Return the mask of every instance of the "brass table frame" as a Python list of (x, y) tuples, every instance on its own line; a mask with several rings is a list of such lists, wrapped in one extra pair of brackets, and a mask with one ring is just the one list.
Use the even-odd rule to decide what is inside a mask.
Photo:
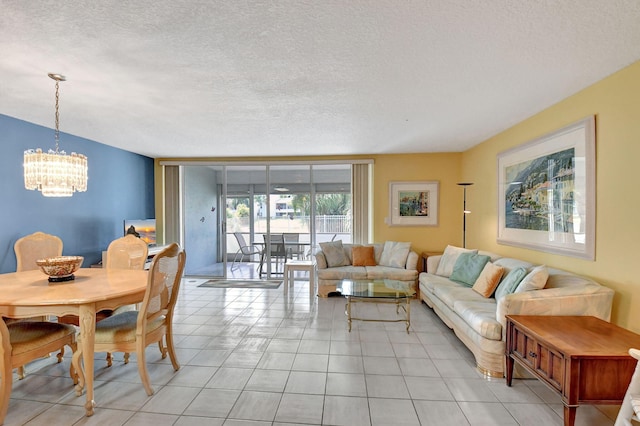
[[(407, 335), (409, 333), (410, 323), (410, 311), (411, 301), (415, 295), (415, 290), (411, 289), (408, 285), (399, 281), (391, 280), (342, 280), (337, 286), (337, 291), (343, 294), (347, 301), (345, 308), (345, 314), (347, 315), (348, 329), (350, 333), (352, 326), (352, 321), (356, 320), (360, 321), (379, 322), (405, 322)], [(366, 303), (392, 303), (396, 305), (396, 314), (400, 313), (401, 308), (404, 312), (403, 318), (395, 319), (384, 319), (364, 318), (354, 317), (352, 314), (352, 304), (357, 302)], [(359, 290), (365, 287), (380, 289), (384, 287), (385, 292), (377, 293), (374, 291), (367, 291)]]

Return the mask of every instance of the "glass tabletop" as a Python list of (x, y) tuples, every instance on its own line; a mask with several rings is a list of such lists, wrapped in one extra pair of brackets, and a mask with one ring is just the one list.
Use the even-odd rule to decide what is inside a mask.
[(391, 299), (410, 298), (415, 295), (415, 290), (408, 284), (402, 281), (386, 279), (378, 280), (342, 280), (337, 284), (336, 291), (340, 293), (344, 296), (364, 298), (387, 298)]

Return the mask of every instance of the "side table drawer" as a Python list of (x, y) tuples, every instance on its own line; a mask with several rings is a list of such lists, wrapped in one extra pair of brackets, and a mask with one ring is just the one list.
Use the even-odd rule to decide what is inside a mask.
[(537, 376), (559, 391), (562, 391), (562, 383), (564, 375), (564, 356), (542, 345), (535, 339), (528, 335), (517, 327), (514, 327), (514, 340), (515, 346), (512, 350), (513, 355), (519, 358), (521, 362), (535, 372)]
[(537, 355), (537, 345), (536, 341), (520, 330), (516, 327), (514, 330), (514, 337), (515, 347), (512, 348), (512, 353), (520, 359), (525, 364), (533, 369), (537, 369), (537, 365), (536, 361)]
[(543, 346), (539, 346), (539, 363), (537, 367), (537, 371), (541, 378), (547, 382), (550, 385), (559, 391), (562, 391), (562, 383), (564, 376), (564, 368), (565, 364), (563, 355)]

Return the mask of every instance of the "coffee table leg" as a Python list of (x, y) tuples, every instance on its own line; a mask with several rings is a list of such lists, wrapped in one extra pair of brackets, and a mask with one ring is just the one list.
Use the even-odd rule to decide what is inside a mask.
[(352, 322), (351, 311), (351, 297), (349, 296), (347, 296), (347, 300), (346, 309), (348, 324), (348, 330), (350, 333), (351, 329)]
[(410, 306), (411, 308), (410, 299), (408, 298), (406, 298), (406, 330), (407, 334), (409, 334), (410, 324)]

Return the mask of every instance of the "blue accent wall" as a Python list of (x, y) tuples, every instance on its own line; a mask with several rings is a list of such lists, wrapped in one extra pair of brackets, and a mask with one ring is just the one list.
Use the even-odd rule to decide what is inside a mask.
[(83, 266), (87, 267), (101, 260), (101, 254), (112, 240), (122, 236), (124, 219), (154, 218), (154, 159), (64, 133), (60, 133), (60, 148), (68, 153), (76, 151), (88, 156), (88, 191), (64, 198), (46, 198), (39, 192), (24, 189), (23, 158), (25, 149), (34, 148), (51, 149), (55, 147), (54, 130), (0, 114), (0, 144), (2, 151), (0, 158), (0, 273), (15, 271), (16, 261), (13, 245), (18, 238), (39, 231), (59, 236), (64, 241), (63, 255), (80, 255), (85, 257)]

